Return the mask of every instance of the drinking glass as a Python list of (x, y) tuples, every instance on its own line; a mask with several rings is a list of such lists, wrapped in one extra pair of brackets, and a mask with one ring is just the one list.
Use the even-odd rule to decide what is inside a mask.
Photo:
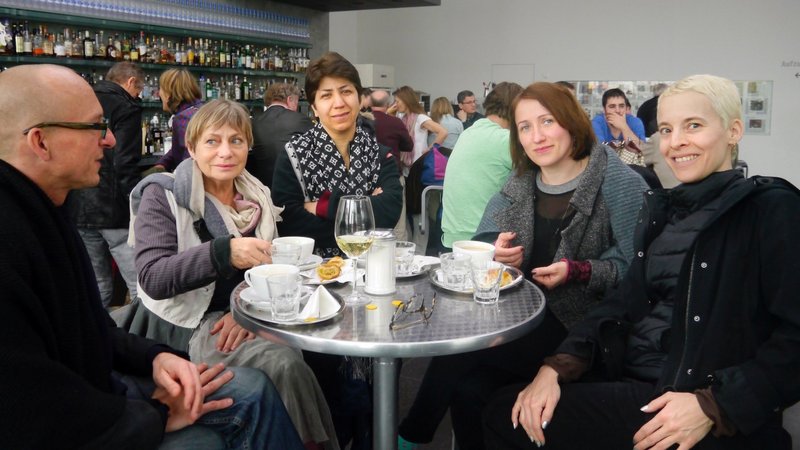
[(395, 245), (395, 262), (397, 270), (397, 274), (403, 276), (411, 274), (413, 271), (412, 265), (415, 254), (416, 246), (414, 242), (404, 241), (398, 241)]
[(300, 259), (302, 249), (301, 249), (300, 245), (289, 243), (279, 243), (273, 242), (271, 253), (273, 264), (282, 264), (297, 265)]
[(267, 278), (267, 282), (271, 298), (271, 305), (273, 320), (281, 322), (287, 322), (295, 320), (299, 312), (299, 304), (300, 280), (298, 274), (276, 274)]
[(440, 255), (440, 260), (442, 271), (444, 278), (444, 283), (447, 288), (461, 291), (466, 288), (466, 282), (469, 278), (471, 260), (471, 256), (467, 254), (455, 253), (445, 253)]
[(475, 302), (484, 305), (491, 305), (498, 304), (500, 285), (504, 268), (503, 264), (495, 261), (480, 261), (472, 264), (471, 269), (471, 275), (473, 287), (473, 298)]
[(358, 258), (371, 247), (373, 238), (371, 234), (375, 227), (375, 221), (369, 197), (354, 195), (342, 196), (339, 202), (336, 215), (334, 234), (338, 246), (347, 256), (354, 260), (353, 267), (353, 289), (351, 294), (344, 299), (347, 304), (360, 304), (368, 299), (364, 296), (359, 294), (357, 290), (358, 269)]

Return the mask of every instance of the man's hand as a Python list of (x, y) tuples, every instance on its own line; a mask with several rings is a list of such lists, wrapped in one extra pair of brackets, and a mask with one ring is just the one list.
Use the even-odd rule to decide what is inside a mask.
[(568, 267), (566, 262), (560, 261), (547, 266), (536, 268), (532, 270), (532, 279), (543, 286), (548, 289), (552, 289), (562, 284), (566, 281), (568, 273)]
[(209, 369), (205, 363), (198, 366), (190, 363), (198, 376), (200, 401), (198, 409), (186, 407), (185, 396), (179, 394), (174, 395), (161, 386), (157, 386), (151, 397), (167, 405), (169, 411), (165, 431), (170, 432), (179, 430), (192, 424), (203, 415), (209, 412), (230, 407), (233, 403), (232, 399), (228, 398), (204, 402), (204, 399), (212, 394), (233, 378), (233, 372), (226, 372), (220, 375), (224, 369), (224, 364), (218, 364)]
[(513, 241), (516, 237), (516, 232), (503, 232), (499, 234), (497, 239), (494, 244), (495, 248), (495, 260), (504, 264), (514, 267), (519, 268), (522, 262), (524, 254), (522, 246), (513, 246)]
[(462, 122), (464, 122), (467, 120), (468, 116), (466, 112), (462, 110), (459, 110), (456, 114), (457, 118)]
[(211, 335), (219, 334), (215, 346), (217, 350), (224, 353), (228, 353), (234, 351), (242, 342), (254, 339), (254, 335), (237, 324), (229, 311), (219, 320), (215, 323), (210, 331)]
[(635, 450), (654, 449), (666, 449), (678, 443), (678, 450), (687, 450), (691, 448), (704, 438), (712, 428), (713, 422), (703, 412), (694, 393), (684, 393), (668, 392), (653, 400), (641, 409), (646, 413), (658, 413), (648, 422), (640, 428), (634, 436), (633, 441)]
[(518, 394), (518, 398), (512, 408), (511, 419), (514, 428), (521, 424), (529, 437), (537, 443), (545, 444), (544, 430), (548, 422), (552, 419), (555, 408), (560, 398), (561, 391), (558, 382), (558, 374), (551, 366), (543, 365), (532, 382)]
[(196, 366), (189, 361), (170, 353), (162, 352), (153, 359), (153, 379), (155, 384), (173, 398), (181, 398), (183, 402), (183, 408), (199, 415), (203, 399), (200, 378)]
[(248, 269), (258, 265), (271, 263), (271, 243), (261, 239), (249, 237), (243, 237), (241, 238), (234, 238), (230, 240), (231, 253), (230, 260), (232, 265), (238, 269)]

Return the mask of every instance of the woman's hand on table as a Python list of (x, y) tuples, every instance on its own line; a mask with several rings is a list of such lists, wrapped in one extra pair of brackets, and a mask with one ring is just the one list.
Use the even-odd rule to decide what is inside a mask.
[(544, 432), (548, 422), (552, 419), (555, 408), (560, 399), (561, 390), (558, 381), (558, 374), (551, 366), (543, 365), (532, 382), (519, 393), (516, 401), (512, 408), (511, 419), (514, 428), (516, 429), (518, 425), (522, 425), (528, 436), (541, 444), (545, 443)]
[(225, 353), (229, 353), (237, 349), (240, 344), (245, 341), (254, 339), (254, 335), (237, 324), (233, 318), (231, 313), (228, 312), (214, 324), (210, 331), (210, 335), (217, 335), (217, 339), (215, 347), (219, 351)]
[(548, 289), (552, 289), (562, 284), (566, 281), (568, 273), (568, 268), (567, 263), (563, 261), (559, 261), (548, 266), (536, 268), (532, 270), (532, 276), (533, 280)]
[(233, 238), (230, 242), (231, 252), (230, 261), (232, 266), (238, 269), (248, 269), (258, 265), (271, 263), (271, 243), (261, 239), (249, 237)]
[(193, 424), (198, 418), (210, 412), (230, 407), (234, 403), (231, 398), (219, 399), (205, 402), (205, 398), (211, 395), (234, 377), (232, 372), (224, 372), (224, 365), (220, 363), (210, 368), (205, 363), (197, 366), (192, 364), (193, 371), (198, 374), (200, 402), (198, 408), (188, 408), (184, 400), (188, 397), (186, 391), (179, 391), (177, 395), (173, 395), (161, 386), (157, 386), (151, 397), (168, 406), (169, 411), (165, 431), (170, 432), (179, 430)]
[(638, 430), (633, 439), (634, 449), (639, 450), (654, 448), (671, 448), (672, 444), (677, 444), (681, 450), (691, 448), (706, 436), (713, 426), (711, 419), (705, 415), (694, 393), (688, 393), (668, 392), (653, 400), (643, 407), (643, 412), (655, 414), (655, 416)]
[(523, 258), (523, 246), (513, 246), (513, 241), (516, 237), (516, 232), (503, 232), (499, 234), (497, 239), (494, 244), (495, 246), (495, 260), (509, 266), (520, 268)]

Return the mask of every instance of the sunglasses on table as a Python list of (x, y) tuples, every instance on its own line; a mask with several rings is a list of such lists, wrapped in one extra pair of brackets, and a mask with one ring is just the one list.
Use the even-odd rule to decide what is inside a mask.
[(106, 118), (104, 118), (98, 123), (72, 122), (44, 122), (34, 125), (23, 130), (23, 135), (27, 135), (33, 128), (41, 128), (54, 127), (81, 130), (97, 130), (101, 132), (101, 139), (106, 137), (108, 126), (108, 122)]

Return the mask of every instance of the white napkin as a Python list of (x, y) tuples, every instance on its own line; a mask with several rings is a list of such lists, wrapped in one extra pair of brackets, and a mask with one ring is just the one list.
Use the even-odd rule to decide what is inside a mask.
[(325, 317), (335, 313), (340, 307), (339, 303), (328, 291), (324, 286), (320, 285), (311, 295), (306, 305), (297, 317), (302, 320), (313, 318)]

